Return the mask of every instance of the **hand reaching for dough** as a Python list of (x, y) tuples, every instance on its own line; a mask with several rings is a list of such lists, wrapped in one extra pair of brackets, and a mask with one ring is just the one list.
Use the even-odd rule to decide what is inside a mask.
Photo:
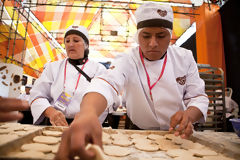
[(91, 143), (95, 145), (102, 146), (102, 129), (101, 125), (98, 120), (98, 117), (92, 112), (88, 112), (91, 114), (84, 114), (78, 113), (75, 117), (69, 128), (65, 129), (63, 133), (61, 143), (59, 147), (58, 151), (54, 160), (72, 160), (76, 156), (80, 157), (81, 160), (96, 160), (95, 158), (99, 156), (97, 154), (94, 150), (86, 148), (87, 143)]
[(59, 111), (52, 107), (49, 107), (45, 110), (44, 115), (49, 118), (50, 122), (53, 126), (68, 126), (68, 124), (64, 115), (61, 111)]
[(171, 118), (170, 126), (169, 131), (173, 131), (175, 128), (175, 132), (174, 130), (176, 136), (180, 136), (179, 135), (183, 138), (188, 138), (193, 134), (193, 130), (194, 128), (192, 124), (201, 118), (203, 118), (203, 114), (202, 113), (197, 107), (193, 106), (189, 106), (187, 110), (183, 111), (179, 111), (174, 114)]
[(174, 134), (177, 136), (181, 136), (181, 138), (189, 138), (193, 132), (193, 128), (191, 119), (190, 118), (187, 114), (188, 113), (183, 111), (179, 111), (175, 113), (171, 118), (170, 126), (169, 130), (172, 131), (174, 131)]
[(14, 98), (4, 98), (0, 97), (0, 122), (12, 121), (17, 120), (21, 120), (19, 119), (23, 118), (23, 114), (15, 111), (23, 111), (29, 109), (29, 105), (27, 101)]

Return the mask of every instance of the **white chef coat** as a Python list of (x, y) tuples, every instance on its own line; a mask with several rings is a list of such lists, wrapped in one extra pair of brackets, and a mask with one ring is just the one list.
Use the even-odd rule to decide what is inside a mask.
[[(66, 59), (59, 61), (52, 62), (46, 65), (44, 70), (40, 77), (36, 80), (34, 85), (30, 92), (30, 98), (31, 110), (33, 117), (33, 124), (38, 124), (46, 117), (42, 114), (48, 107), (53, 105), (56, 101), (61, 93), (63, 92), (64, 88), (64, 74), (66, 61), (67, 61), (66, 72), (65, 88), (65, 92), (72, 95), (75, 89), (79, 77), (79, 73)], [(80, 104), (82, 100), (83, 93), (87, 87), (90, 83), (83, 75), (81, 75), (79, 81), (77, 88), (71, 100), (64, 113), (66, 118), (74, 118), (75, 114), (80, 111)], [(84, 68), (82, 70), (91, 78), (95, 77), (105, 72), (106, 68), (102, 64), (95, 62), (89, 59), (85, 64)], [(101, 124), (107, 116), (107, 112), (104, 112), (99, 118)], [(78, 65), (79, 68), (82, 68), (82, 65)]]
[[(116, 60), (114, 69), (108, 71), (108, 73), (94, 78), (91, 83), (86, 92), (97, 92), (105, 96), (108, 102), (108, 107), (117, 102), (119, 94), (122, 90), (124, 91), (127, 110), (127, 114), (133, 123), (142, 129), (155, 129), (168, 130), (169, 128), (171, 116), (180, 110), (186, 110), (187, 107), (191, 106), (195, 106), (200, 109), (200, 110), (204, 116), (200, 121), (206, 120), (209, 100), (205, 92), (205, 83), (199, 76), (197, 65), (193, 57), (192, 52), (181, 47), (169, 46), (167, 53), (167, 57), (165, 69), (162, 77), (156, 84), (151, 91), (152, 93), (152, 98), (151, 100), (149, 86), (148, 86), (146, 73), (139, 54), (139, 47), (131, 49), (129, 53)], [(145, 66), (150, 78), (151, 85), (156, 82), (162, 70), (163, 63), (166, 56), (163, 59), (155, 61), (149, 61), (144, 59)]]

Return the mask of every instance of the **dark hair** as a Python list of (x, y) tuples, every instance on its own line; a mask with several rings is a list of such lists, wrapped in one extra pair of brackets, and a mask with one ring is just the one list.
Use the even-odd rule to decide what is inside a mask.
[(83, 39), (89, 46), (89, 41), (87, 37), (81, 32), (77, 30), (70, 30), (65, 34), (64, 39), (65, 41), (65, 38), (69, 35), (74, 34), (78, 35), (83, 38)]
[(161, 27), (168, 28), (172, 30), (173, 28), (173, 23), (167, 20), (163, 19), (148, 19), (150, 20), (145, 20), (138, 23), (137, 25), (137, 29), (143, 28), (146, 27)]

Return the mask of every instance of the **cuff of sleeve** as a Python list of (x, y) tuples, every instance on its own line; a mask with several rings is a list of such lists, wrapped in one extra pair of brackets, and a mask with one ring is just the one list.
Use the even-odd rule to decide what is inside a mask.
[(44, 118), (45, 116), (43, 114), (44, 111), (50, 106), (52, 105), (48, 102), (48, 100), (44, 98), (39, 98), (37, 99), (36, 100), (32, 102), (31, 106), (31, 110), (33, 118), (33, 124), (40, 124)]
[(207, 117), (208, 105), (207, 105), (204, 103), (205, 104), (201, 103), (190, 103), (189, 102), (188, 107), (192, 106), (196, 107), (202, 112), (203, 116), (203, 117), (198, 120), (197, 122), (202, 123), (204, 123), (205, 122)]

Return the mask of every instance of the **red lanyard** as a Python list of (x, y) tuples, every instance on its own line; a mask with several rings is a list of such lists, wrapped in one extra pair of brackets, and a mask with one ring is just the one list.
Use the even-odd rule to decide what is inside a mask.
[(151, 91), (152, 89), (157, 83), (161, 78), (164, 72), (167, 60), (167, 53), (164, 59), (164, 63), (163, 64), (161, 73), (159, 77), (155, 83), (154, 82), (152, 86), (150, 83), (150, 78), (145, 66), (144, 61), (143, 55), (141, 50), (139, 47), (139, 50), (141, 61), (144, 67), (145, 72), (147, 77), (148, 85), (150, 92), (150, 96), (152, 100), (152, 92)]
[[(66, 86), (65, 88), (66, 76), (66, 70), (67, 64), (67, 60), (66, 60), (64, 72), (64, 92), (65, 90)], [(77, 89), (81, 75), (80, 72), (78, 78), (75, 88), (75, 89), (73, 93), (74, 96), (75, 92)], [(85, 64), (89, 61), (87, 60), (83, 65), (81, 68), (82, 71), (85, 66)]]

